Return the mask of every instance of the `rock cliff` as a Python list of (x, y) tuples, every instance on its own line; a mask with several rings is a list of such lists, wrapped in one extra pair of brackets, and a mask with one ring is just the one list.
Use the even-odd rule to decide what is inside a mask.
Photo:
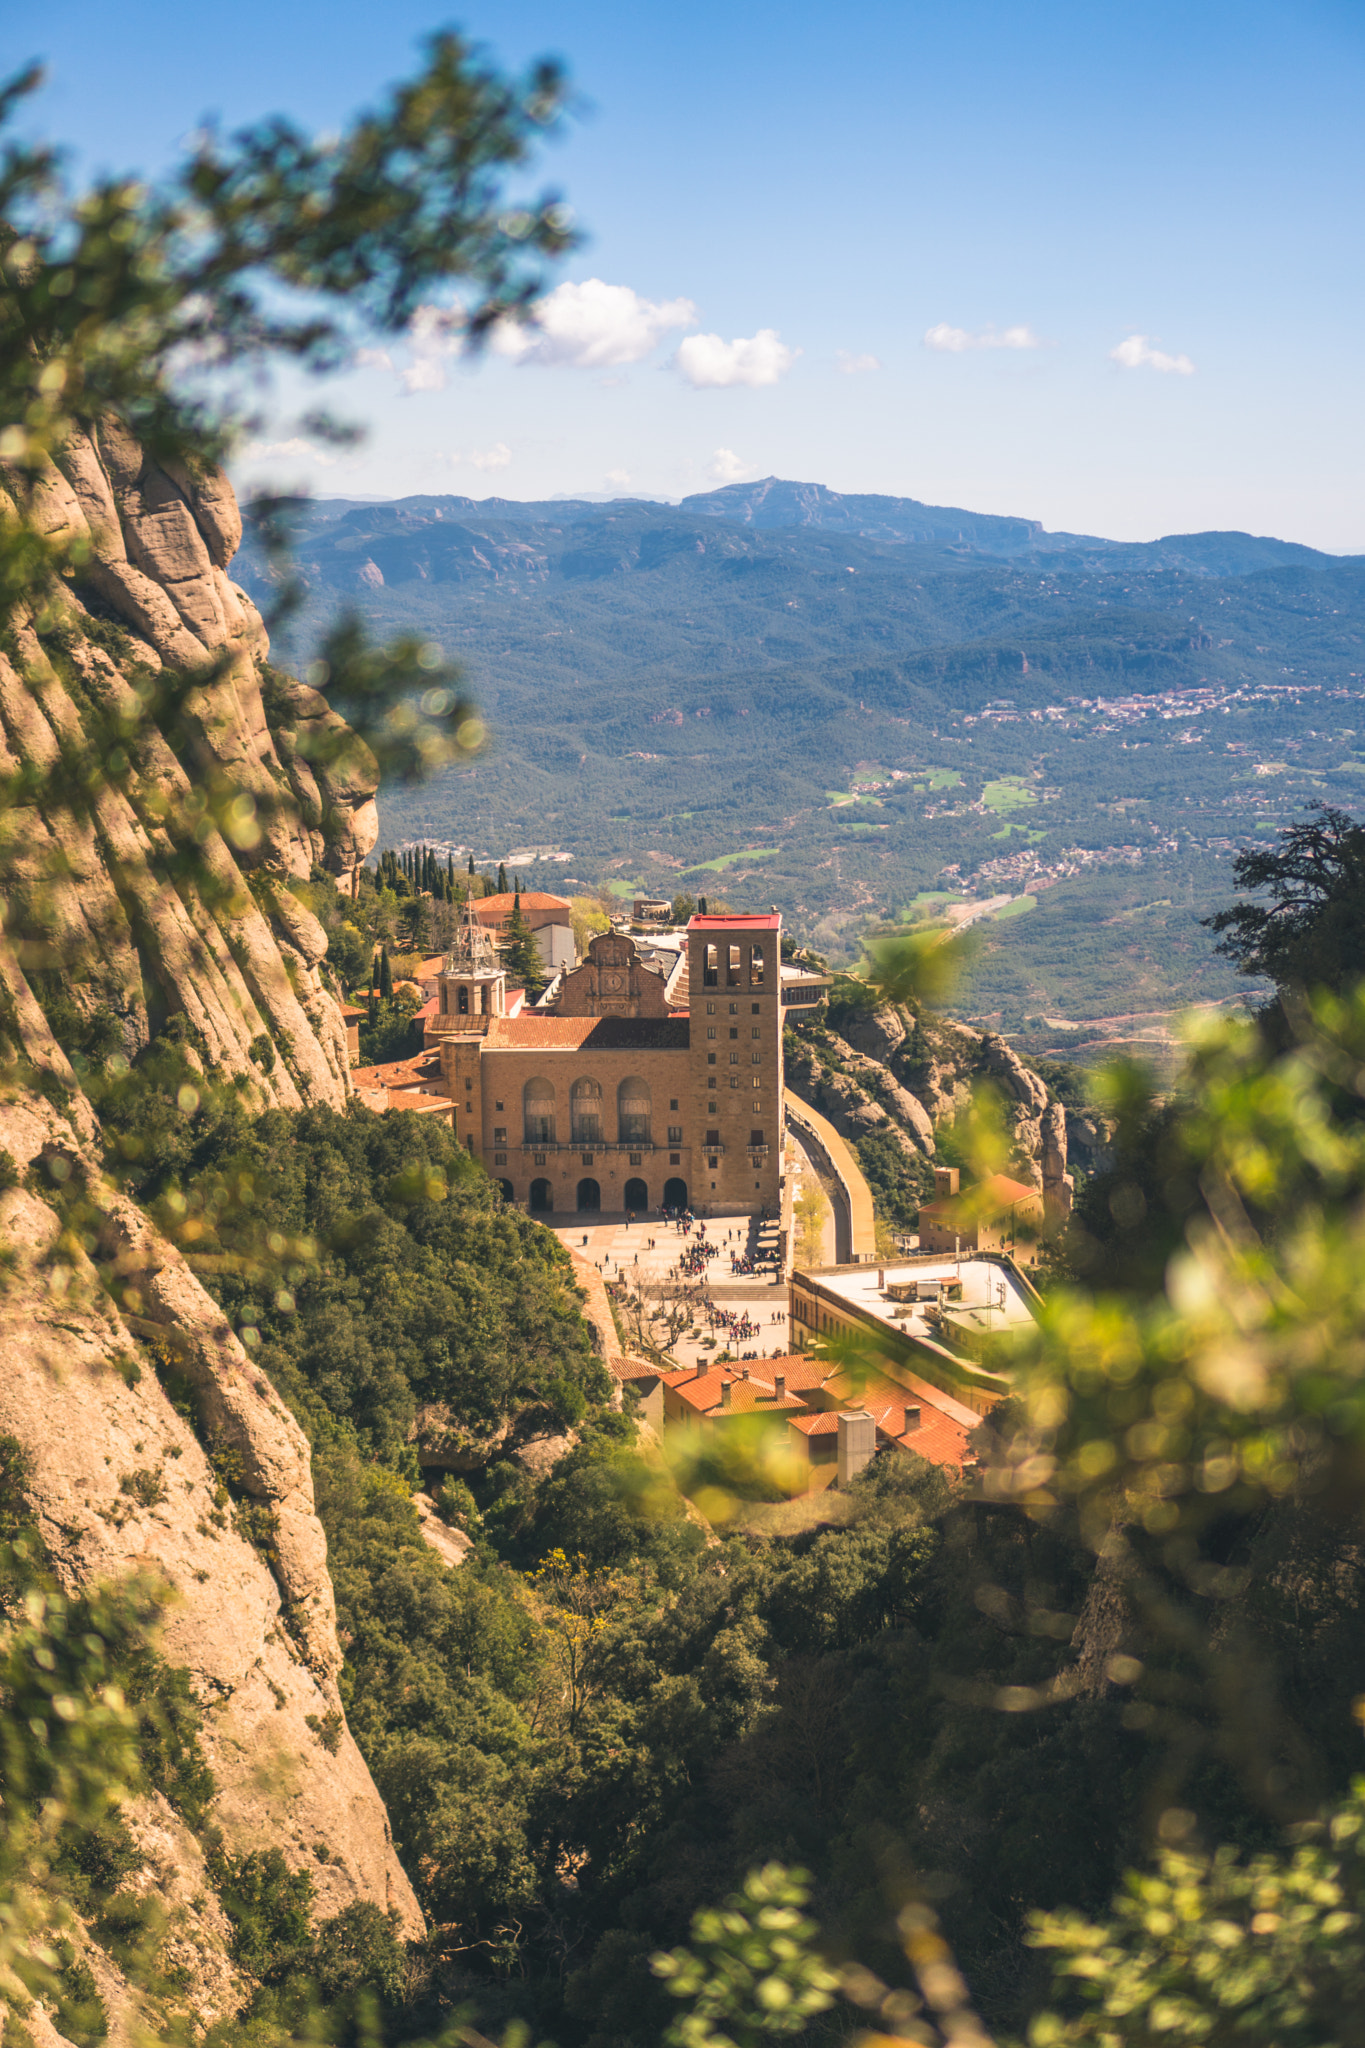
[(807, 1034), (786, 1065), (790, 1087), (824, 1114), (851, 1143), (874, 1132), (891, 1138), (910, 1162), (926, 1162), (936, 1155), (935, 1131), (971, 1107), (975, 1088), (988, 1083), (997, 1099), (1010, 1148), (1010, 1172), (1043, 1193), (1049, 1223), (1059, 1226), (1070, 1215), (1074, 1192), (1073, 1160), (1089, 1173), (1107, 1165), (1110, 1126), (1098, 1112), (1071, 1110), (1050, 1096), (1047, 1085), (1000, 1036), (945, 1018), (917, 1021), (891, 1003), (841, 1016), (838, 1027)]
[[(219, 472), (160, 468), (115, 422), (72, 438), (35, 482), (1, 470), (0, 517), (21, 507), (47, 536), (75, 547), (80, 566), (41, 610), (20, 610), (0, 644), (0, 774), (47, 779), (39, 800), (6, 813), (0, 852), (22, 965), (57, 973), (77, 1010), (113, 1019), (132, 1058), (170, 1013), (184, 1016), (191, 1048), (219, 1075), (237, 1077), (261, 1105), (341, 1104), (348, 1090), (344, 1028), (319, 971), (326, 944), (321, 926), (288, 886), (320, 867), (345, 885), (377, 839), (374, 760), (317, 692), (272, 670), (261, 613), (226, 574), (242, 532), (232, 488)], [(173, 692), (174, 746), (157, 680), (193, 677)], [(79, 773), (83, 757), (96, 759), (100, 776)]]
[[(117, 427), (105, 424), (69, 446), (34, 486), (9, 477), (10, 495), (50, 534), (79, 540), (85, 560), (43, 607), (18, 611), (0, 638), (0, 771), (21, 794), (0, 817), (8, 938), (0, 944), (0, 1345), (0, 1432), (18, 1440), (32, 1464), (27, 1499), (55, 1575), (71, 1591), (140, 1571), (159, 1581), (167, 1599), (157, 1649), (189, 1678), (216, 1787), (210, 1816), (230, 1857), (272, 1846), (311, 1877), (320, 1920), (362, 1900), (394, 1913), (407, 1936), (422, 1933), (422, 1913), (393, 1848), (386, 1814), (342, 1713), (334, 1601), (304, 1435), (176, 1249), (103, 1178), (99, 1122), (49, 1024), (55, 1007), (113, 1029), (131, 1061), (173, 1015), (189, 1062), (238, 1081), (255, 1106), (343, 1105), (350, 1086), (341, 1013), (323, 978), (324, 932), (289, 884), (323, 867), (343, 884), (375, 840), (373, 763), (317, 694), (271, 670), (262, 618), (226, 574), (241, 532), (235, 499), (221, 475), (158, 467)], [(149, 1794), (126, 1814), (143, 1861), (129, 1885), (156, 1892), (170, 1913), (186, 2020), (200, 2027), (239, 2009), (246, 1994), (199, 1842), (161, 1797)], [(151, 2011), (100, 1949), (88, 1948), (115, 2042), (175, 2020), (175, 1999)], [(24, 2016), (34, 2039), (59, 2040), (37, 2006)], [(72, 1200), (98, 1221), (81, 1236), (64, 1221)], [(175, 700), (173, 736), (159, 707)]]

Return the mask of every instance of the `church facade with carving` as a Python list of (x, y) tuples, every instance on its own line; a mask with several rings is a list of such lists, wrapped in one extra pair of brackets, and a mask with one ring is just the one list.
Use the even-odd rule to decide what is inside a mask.
[(507, 1015), (506, 976), (490, 936), (467, 918), (438, 982), (438, 1011), (425, 1020), (429, 1043), (439, 1047), (443, 1092), (453, 1101), (456, 1136), (516, 1202), (539, 1216), (561, 1217), (690, 1207), (696, 1214), (773, 1211), (779, 1206), (783, 1119), (780, 914), (695, 916), (688, 925), (685, 963), (667, 976), (644, 961), (631, 936), (613, 931), (592, 938), (583, 964), (562, 976), (553, 1007)]

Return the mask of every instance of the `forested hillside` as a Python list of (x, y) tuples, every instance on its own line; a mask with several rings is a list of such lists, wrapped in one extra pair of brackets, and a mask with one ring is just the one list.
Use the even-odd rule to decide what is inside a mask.
[[(1349, 798), (1365, 771), (1354, 722), (1365, 662), (1365, 569), (1285, 542), (1211, 533), (1132, 547), (1042, 532), (1033, 524), (774, 484), (731, 487), (676, 507), (627, 501), (607, 506), (422, 497), (381, 504), (316, 503), (297, 512), (298, 565), (309, 596), (292, 644), (305, 655), (326, 620), (353, 605), (373, 624), (423, 632), (463, 662), (494, 737), (480, 761), (384, 801), (384, 835), (471, 847), (482, 861), (536, 848), (565, 858), (533, 866), (537, 886), (723, 887), (731, 901), (780, 904), (791, 928), (836, 959), (850, 957), (868, 923), (934, 907), (934, 893), (1009, 898), (1006, 920), (986, 919), (963, 1011), (1017, 1033), (1047, 1016), (1077, 1022), (1227, 998), (1237, 989), (1198, 922), (1223, 898), (1234, 847), (1281, 824), (1314, 797)], [(1039, 1021), (1028, 1042), (1057, 1050), (1062, 1040)], [(270, 587), (247, 550), (248, 588)]]

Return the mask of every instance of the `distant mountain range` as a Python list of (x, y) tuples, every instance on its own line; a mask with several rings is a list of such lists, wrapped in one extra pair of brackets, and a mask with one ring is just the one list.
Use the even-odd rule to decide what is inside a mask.
[[(1324, 799), (1352, 806), (1365, 784), (1365, 562), (1247, 533), (1201, 533), (1136, 544), (1045, 531), (1039, 523), (771, 479), (696, 495), (680, 503), (414, 496), (396, 501), (302, 501), (292, 516), (307, 605), (292, 634), (298, 659), (337, 614), (358, 609), (376, 633), (417, 630), (459, 657), (493, 737), (481, 760), (419, 789), (380, 792), (384, 838), (447, 840), (493, 858), (540, 845), (572, 852), (563, 881), (725, 892), (735, 903), (778, 902), (794, 928), (836, 957), (853, 957), (867, 925), (948, 891), (1012, 900), (1012, 920), (987, 928), (966, 1008), (1018, 1032), (1027, 1016), (1113, 1017), (1236, 992), (1199, 919), (1227, 899), (1235, 847)], [(235, 567), (254, 594), (269, 595), (268, 567), (250, 539)], [(537, 864), (537, 886), (562, 879)]]
[(1294, 542), (1236, 532), (1213, 531), (1165, 537), (1149, 543), (1125, 543), (1094, 536), (1047, 531), (1039, 521), (927, 505), (913, 499), (873, 494), (840, 494), (822, 485), (771, 478), (687, 496), (676, 505), (651, 499), (558, 498), (540, 501), (452, 496), (415, 496), (396, 501), (326, 499), (327, 517), (347, 511), (372, 511), (386, 503), (441, 520), (492, 520), (501, 524), (538, 526), (587, 522), (626, 512), (664, 523), (680, 515), (727, 521), (762, 533), (804, 529), (908, 546), (938, 548), (1000, 558), (1059, 555), (1102, 558), (1106, 567), (1174, 567), (1196, 575), (1228, 576), (1290, 565), (1323, 566), (1360, 557), (1336, 557)]

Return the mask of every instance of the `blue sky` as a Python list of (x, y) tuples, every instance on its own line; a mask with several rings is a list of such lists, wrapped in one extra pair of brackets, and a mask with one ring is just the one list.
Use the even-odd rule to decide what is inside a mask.
[(238, 474), (355, 495), (623, 492), (670, 496), (767, 473), (1040, 518), (1050, 527), (1137, 538), (1217, 526), (1280, 534), (1336, 551), (1365, 551), (1361, 105), (1365, 105), (1365, 11), (1353, 0), (1184, 2), (854, 0), (839, 9), (802, 0), (694, 0), (685, 8), (610, 0), (478, 0), (454, 15), (416, 0), (231, 0), (203, 13), (161, 0), (51, 0), (0, 19), (4, 68), (38, 54), (51, 69), (36, 118), (86, 166), (158, 170), (205, 114), (230, 126), (278, 108), (319, 129), (333, 128), (411, 66), (420, 36), (454, 19), (511, 65), (545, 50), (564, 56), (590, 108), (545, 156), (544, 179), (561, 187), (587, 233), (535, 347), (472, 369), (421, 338), (340, 381), (332, 404), (369, 426), (362, 450), (327, 462), (298, 438), (284, 386), (278, 415)]

